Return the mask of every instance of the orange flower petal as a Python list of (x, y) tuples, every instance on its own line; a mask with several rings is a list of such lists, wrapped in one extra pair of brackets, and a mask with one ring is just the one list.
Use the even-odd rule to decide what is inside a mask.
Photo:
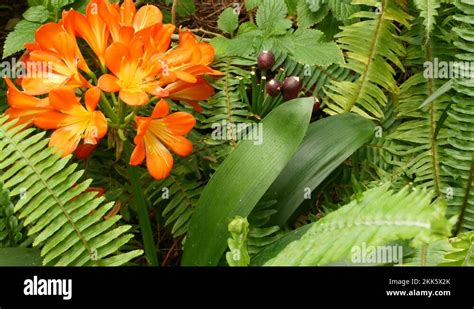
[(57, 110), (68, 114), (76, 115), (80, 114), (84, 112), (84, 108), (80, 103), (75, 95), (73, 88), (69, 87), (62, 87), (54, 89), (50, 92), (49, 101), (51, 105)]
[(98, 83), (99, 88), (107, 92), (117, 92), (121, 89), (118, 83), (118, 79), (114, 76), (109, 74), (104, 74), (99, 78)]
[(132, 25), (133, 19), (136, 13), (136, 8), (133, 2), (133, 0), (125, 0), (121, 6), (120, 9), (120, 14), (121, 22), (126, 25)]
[(147, 28), (155, 24), (163, 22), (162, 21), (162, 14), (158, 7), (151, 5), (145, 5), (138, 10), (133, 21), (133, 26), (137, 32), (138, 31)]
[(165, 145), (173, 151), (173, 152), (182, 157), (186, 157), (192, 153), (193, 147), (192, 142), (182, 136), (173, 136), (173, 138), (171, 138), (165, 142)]
[(68, 119), (68, 116), (64, 114), (60, 113), (56, 111), (48, 111), (50, 112), (45, 112), (37, 115), (34, 119), (34, 124), (39, 128), (47, 130), (50, 129), (56, 129), (66, 124)]
[[(137, 123), (137, 138), (138, 136), (142, 136), (147, 132), (150, 122), (151, 124), (152, 119), (149, 117), (144, 117), (136, 116), (135, 119), (136, 125)], [(137, 143), (136, 140), (135, 142)]]
[(81, 137), (77, 130), (75, 130), (69, 126), (65, 127), (62, 127), (58, 129), (51, 135), (49, 145), (51, 147), (55, 147), (55, 153), (59, 154), (60, 153), (62, 157), (64, 157), (74, 152), (78, 145)]
[(141, 165), (143, 162), (145, 158), (145, 148), (143, 140), (143, 136), (137, 136), (135, 139), (136, 146), (134, 149), (130, 158), (130, 164), (134, 166)]
[(158, 139), (145, 135), (145, 140), (144, 140), (146, 152), (146, 160), (147, 168), (152, 177), (156, 179), (163, 179), (167, 177), (170, 173), (173, 166), (173, 158), (170, 152), (162, 145)]
[(185, 82), (190, 83), (195, 83), (197, 82), (197, 78), (192, 74), (188, 73), (184, 71), (175, 71), (177, 72), (173, 72), (176, 74), (177, 78)]
[(206, 100), (214, 94), (214, 89), (205, 81), (201, 79), (197, 83), (193, 84), (185, 83), (181, 81), (176, 82), (169, 85), (165, 88), (170, 94), (170, 98), (175, 100), (192, 101), (197, 101)]
[(100, 99), (101, 93), (100, 89), (98, 87), (94, 87), (89, 89), (88, 89), (85, 94), (85, 100), (86, 106), (89, 111), (94, 111)]
[(126, 103), (126, 104), (134, 106), (139, 106), (144, 105), (149, 101), (149, 97), (147, 93), (143, 91), (130, 91), (125, 89), (121, 89), (119, 93), (119, 95), (120, 99)]
[(176, 112), (163, 119), (165, 125), (166, 125), (167, 129), (171, 134), (176, 135), (184, 135), (190, 132), (195, 125), (196, 121), (194, 117), (190, 114), (185, 112)]
[(198, 44), (201, 51), (201, 59), (200, 63), (207, 66), (213, 63), (215, 55), (215, 51), (211, 44), (205, 43)]
[(103, 113), (99, 111), (95, 111), (94, 114), (94, 122), (97, 129), (97, 141), (104, 137), (107, 133), (107, 128), (108, 128), (107, 124), (107, 120)]
[(169, 106), (166, 100), (162, 99), (156, 104), (151, 116), (152, 119), (162, 118), (168, 115), (169, 113)]
[(116, 42), (111, 44), (106, 50), (105, 59), (107, 67), (117, 76), (119, 76), (121, 69), (123, 61), (126, 63), (130, 61), (130, 54), (127, 46), (121, 43)]

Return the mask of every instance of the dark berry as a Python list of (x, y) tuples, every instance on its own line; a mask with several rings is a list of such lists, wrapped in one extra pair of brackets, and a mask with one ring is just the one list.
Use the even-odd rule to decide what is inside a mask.
[(258, 66), (260, 70), (270, 70), (273, 66), (275, 62), (275, 58), (274, 54), (270, 51), (263, 51), (259, 54), (258, 59)]
[(300, 78), (295, 76), (290, 76), (285, 79), (281, 88), (283, 96), (286, 100), (291, 100), (297, 98), (302, 88), (302, 82)]
[(321, 105), (319, 99), (316, 97), (314, 97), (313, 113), (316, 113), (319, 109)]
[(266, 91), (271, 97), (275, 97), (279, 95), (281, 90), (281, 82), (275, 79), (272, 79), (266, 83)]

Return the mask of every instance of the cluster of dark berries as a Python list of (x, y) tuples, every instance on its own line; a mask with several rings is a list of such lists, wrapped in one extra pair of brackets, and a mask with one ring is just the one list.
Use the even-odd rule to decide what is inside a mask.
[[(302, 89), (302, 82), (300, 78), (296, 76), (289, 76), (282, 82), (274, 78), (269, 80), (266, 84), (266, 91), (270, 96), (275, 97), (281, 93), (285, 100), (291, 100), (297, 98), (299, 94)], [(263, 71), (271, 70), (275, 62), (275, 58), (274, 54), (270, 51), (262, 51), (258, 57), (258, 68)]]

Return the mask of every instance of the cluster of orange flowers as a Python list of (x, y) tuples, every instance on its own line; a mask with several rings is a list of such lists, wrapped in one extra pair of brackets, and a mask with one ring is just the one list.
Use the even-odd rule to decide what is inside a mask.
[[(168, 149), (180, 156), (188, 156), (192, 151), (192, 143), (184, 137), (195, 126), (195, 119), (191, 114), (182, 112), (170, 113), (166, 98), (187, 102), (199, 110), (198, 101), (207, 99), (215, 92), (203, 77), (207, 75), (214, 76), (222, 74), (209, 67), (214, 59), (214, 50), (210, 44), (198, 42), (193, 33), (179, 29), (179, 44), (170, 50), (171, 39), (175, 29), (175, 25), (162, 23), (162, 13), (156, 6), (146, 5), (137, 10), (132, 0), (125, 0), (122, 5), (110, 3), (106, 0), (91, 0), (84, 15), (73, 10), (63, 12), (62, 20), (57, 23), (47, 23), (37, 30), (34, 43), (27, 44), (23, 62), (46, 62), (51, 64), (45, 74), (29, 74), (16, 80), (23, 90), (18, 90), (12, 81), (7, 80), (9, 90), (7, 96), (10, 107), (7, 112), (13, 118), (19, 118), (20, 123), (33, 124), (39, 128), (54, 130), (49, 143), (63, 156), (79, 151), (81, 146), (91, 150), (107, 133), (108, 122), (122, 125), (125, 117), (118, 111), (124, 106), (143, 106), (159, 99), (150, 117), (134, 116), (135, 108), (131, 108), (138, 132), (134, 140), (136, 146), (130, 160), (130, 164), (139, 165), (146, 159), (147, 168), (154, 178), (161, 179), (168, 176), (173, 165), (173, 158)], [(90, 68), (79, 48), (78, 38), (83, 40), (95, 55), (95, 63), (102, 73), (99, 77)], [(109, 103), (108, 96), (112, 96), (114, 104)], [(80, 103), (83, 96), (84, 104)]]

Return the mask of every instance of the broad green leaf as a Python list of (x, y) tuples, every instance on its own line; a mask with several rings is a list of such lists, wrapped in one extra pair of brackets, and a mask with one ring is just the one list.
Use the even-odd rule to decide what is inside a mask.
[(263, 0), (245, 0), (245, 7), (247, 11), (250, 11), (254, 9), (260, 5), (262, 1)]
[(277, 200), (275, 207), (278, 211), (271, 220), (271, 224), (284, 225), (303, 201), (308, 188), (312, 191), (325, 180), (327, 176), (356, 151), (373, 137), (375, 127), (372, 122), (352, 113), (346, 113), (336, 116), (326, 118), (311, 124), (304, 140), (298, 151), (266, 193), (263, 200)]
[(298, 3), (297, 10), (298, 14), (297, 15), (297, 19), (298, 27), (301, 28), (308, 28), (321, 21), (322, 21), (325, 16), (327, 16), (328, 11), (328, 7), (326, 6), (319, 10), (313, 11), (310, 10), (308, 4), (305, 2), (301, 1), (299, 2)]
[(242, 141), (238, 146), (220, 166), (202, 193), (191, 221), (183, 255), (182, 264), (188, 266), (214, 266), (218, 264), (226, 248), (226, 242), (228, 237), (227, 226), (231, 220), (237, 216), (247, 217), (265, 192), (287, 164), (299, 146), (306, 132), (311, 115), (313, 103), (313, 98), (291, 100), (273, 110), (261, 123), (263, 130), (263, 143), (259, 145), (251, 140)]
[(32, 22), (25, 20), (21, 20), (15, 27), (13, 31), (9, 33), (6, 39), (3, 50), (3, 58), (10, 56), (24, 49), (24, 44), (29, 43), (34, 41), (35, 32), (42, 24)]
[(238, 15), (233, 8), (226, 8), (221, 14), (218, 19), (218, 28), (224, 32), (226, 33), (233, 34), (233, 32), (237, 29), (238, 25)]
[(37, 249), (27, 248), (16, 247), (12, 248), (0, 248), (0, 266), (41, 266), (42, 262), (39, 250)]
[(344, 58), (342, 52), (335, 42), (322, 42), (323, 34), (321, 31), (310, 29), (297, 29), (292, 36), (293, 46), (291, 52), (294, 59), (303, 64), (324, 66), (336, 63), (344, 63)]
[(23, 13), (23, 16), (27, 21), (39, 23), (43, 23), (49, 18), (50, 14), (50, 13), (46, 7), (40, 5), (38, 6), (31, 7)]
[(284, 0), (264, 0), (262, 4), (259, 8), (256, 15), (256, 22), (258, 27), (268, 35), (282, 35), (291, 27), (292, 23), (290, 20), (286, 19), (288, 13), (288, 9)]

